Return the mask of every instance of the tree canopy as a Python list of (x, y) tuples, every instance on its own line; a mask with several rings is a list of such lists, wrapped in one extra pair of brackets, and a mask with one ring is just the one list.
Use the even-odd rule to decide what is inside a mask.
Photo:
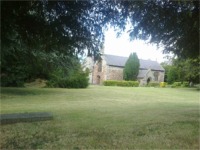
[(14, 80), (23, 80), (28, 78), (32, 78), (40, 76), (48, 78), (50, 72), (54, 71), (56, 67), (70, 68), (73, 58), (77, 59), (77, 56), (83, 54), (84, 50), (88, 50), (88, 54), (98, 58), (99, 54), (104, 42), (104, 30), (110, 25), (115, 27), (119, 32), (125, 29), (128, 19), (131, 23), (133, 28), (129, 31), (131, 39), (139, 38), (148, 40), (159, 45), (164, 46), (164, 52), (171, 52), (182, 58), (196, 58), (199, 54), (199, 2), (194, 0), (188, 1), (162, 1), (158, 0), (154, 1), (122, 1), (104, 0), (100, 1), (96, 0), (84, 1), (42, 1), (44, 0), (32, 1), (1, 1), (1, 76), (10, 76), (9, 79), (18, 74), (19, 78)]
[(132, 30), (130, 30), (130, 35), (132, 39), (137, 38), (146, 39), (150, 39), (150, 41), (164, 46), (166, 52), (172, 52), (181, 57), (196, 57), (199, 52), (199, 2), (194, 0), (190, 1), (162, 1), (158, 0), (154, 1), (104, 1), (91, 0), (89, 1), (22, 1), (1, 1), (1, 27), (2, 47), (3, 47), (12, 43), (22, 42), (32, 48), (38, 49), (38, 45), (42, 46), (42, 50), (50, 51), (53, 49), (59, 49), (65, 53), (82, 53), (84, 49), (88, 49), (90, 54), (96, 55), (101, 48), (104, 39), (103, 30), (106, 25), (110, 24), (123, 30), (124, 29), (128, 19), (129, 19), (132, 24)]
[(49, 78), (52, 72), (59, 67), (66, 70), (64, 73), (77, 67), (72, 65), (74, 60), (72, 59), (77, 59), (77, 55), (83, 53), (84, 49), (88, 49), (88, 53), (96, 57), (98, 56), (98, 51), (101, 47), (103, 42), (103, 35), (98, 20), (94, 21), (94, 14), (92, 10), (94, 3), (90, 3), (86, 1), (64, 1), (60, 2), (56, 1), (1, 1), (1, 69), (2, 75), (1, 73), (2, 84), (5, 85), (15, 86), (20, 85), (23, 81), (38, 77), (45, 78)]
[(129, 31), (132, 39), (137, 38), (146, 39), (150, 39), (150, 42), (156, 43), (164, 47), (164, 53), (171, 52), (175, 54), (179, 57), (186, 58), (196, 58), (199, 54), (199, 1), (194, 0), (188, 1), (184, 0), (176, 1), (162, 1), (158, 0), (154, 1), (149, 0), (145, 1), (121, 1), (122, 12), (122, 16), (128, 16), (132, 24), (133, 29)]
[(197, 59), (185, 59), (187, 60), (179, 59), (174, 59), (172, 60), (172, 64), (168, 65), (170, 64), (163, 63), (161, 64), (165, 69), (165, 81), (171, 84), (175, 82), (182, 82), (186, 81), (188, 82), (199, 83), (200, 81), (200, 74), (199, 69), (200, 71), (200, 66), (199, 61), (200, 63), (200, 58), (195, 58)]

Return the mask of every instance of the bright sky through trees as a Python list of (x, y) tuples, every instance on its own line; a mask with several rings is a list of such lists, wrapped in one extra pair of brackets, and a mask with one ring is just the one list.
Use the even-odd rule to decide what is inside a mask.
[(163, 58), (167, 55), (162, 53), (162, 48), (157, 48), (156, 44), (147, 44), (147, 42), (145, 43), (146, 42), (142, 40), (138, 40), (130, 41), (129, 39), (129, 35), (126, 31), (118, 38), (116, 37), (116, 33), (113, 28), (109, 28), (108, 31), (105, 32), (105, 47), (104, 52), (107, 54), (117, 55), (120, 56), (124, 56), (128, 57), (132, 52), (136, 52), (140, 60), (141, 59), (147, 59), (156, 60), (160, 63), (166, 60), (166, 58)]

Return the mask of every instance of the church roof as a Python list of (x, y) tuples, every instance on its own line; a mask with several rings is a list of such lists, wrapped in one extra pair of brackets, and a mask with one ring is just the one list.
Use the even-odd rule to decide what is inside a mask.
[[(128, 58), (129, 57), (126, 57), (118, 56), (105, 54), (103, 55), (107, 64), (107, 65), (119, 67), (124, 67), (126, 62)], [(164, 71), (164, 69), (157, 61), (147, 60), (139, 59), (140, 63), (140, 69), (150, 69), (155, 70)]]
[(148, 71), (149, 70), (139, 70), (139, 72), (137, 78), (144, 78)]

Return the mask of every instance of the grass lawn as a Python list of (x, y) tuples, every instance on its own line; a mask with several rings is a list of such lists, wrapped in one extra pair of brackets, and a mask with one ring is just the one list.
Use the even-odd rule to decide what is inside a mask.
[(150, 88), (140, 87), (134, 88), (118, 87), (91, 86), (86, 89), (59, 89), (37, 88), (1, 88), (1, 114), (12, 113), (37, 112), (50, 112), (54, 115), (54, 120), (28, 123), (20, 123), (5, 125), (1, 125), (1, 133), (0, 148), (3, 149), (200, 149), (199, 125), (200, 117), (199, 92), (194, 89), (180, 88)]

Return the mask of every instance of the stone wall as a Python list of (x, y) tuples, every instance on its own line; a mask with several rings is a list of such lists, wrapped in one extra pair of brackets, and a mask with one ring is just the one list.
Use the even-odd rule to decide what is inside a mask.
[(123, 68), (111, 66), (108, 66), (107, 69), (107, 80), (123, 80)]
[(91, 85), (92, 81), (93, 76), (92, 78), (93, 74), (93, 70), (94, 62), (92, 57), (87, 57), (83, 63), (83, 66), (82, 64), (84, 72), (86, 69), (89, 69), (89, 82)]
[(155, 77), (154, 75), (154, 79), (153, 81), (158, 82), (164, 82), (164, 76), (165, 72), (158, 71), (152, 71), (153, 76), (155, 73), (155, 72), (159, 73), (158, 74), (157, 80)]
[(103, 61), (96, 62), (94, 65), (92, 79), (92, 83), (95, 84), (102, 84), (104, 80), (107, 80), (106, 76), (107, 70), (107, 66), (105, 60), (101, 60)]
[(159, 82), (164, 82), (164, 78), (165, 72), (159, 72), (158, 81)]

